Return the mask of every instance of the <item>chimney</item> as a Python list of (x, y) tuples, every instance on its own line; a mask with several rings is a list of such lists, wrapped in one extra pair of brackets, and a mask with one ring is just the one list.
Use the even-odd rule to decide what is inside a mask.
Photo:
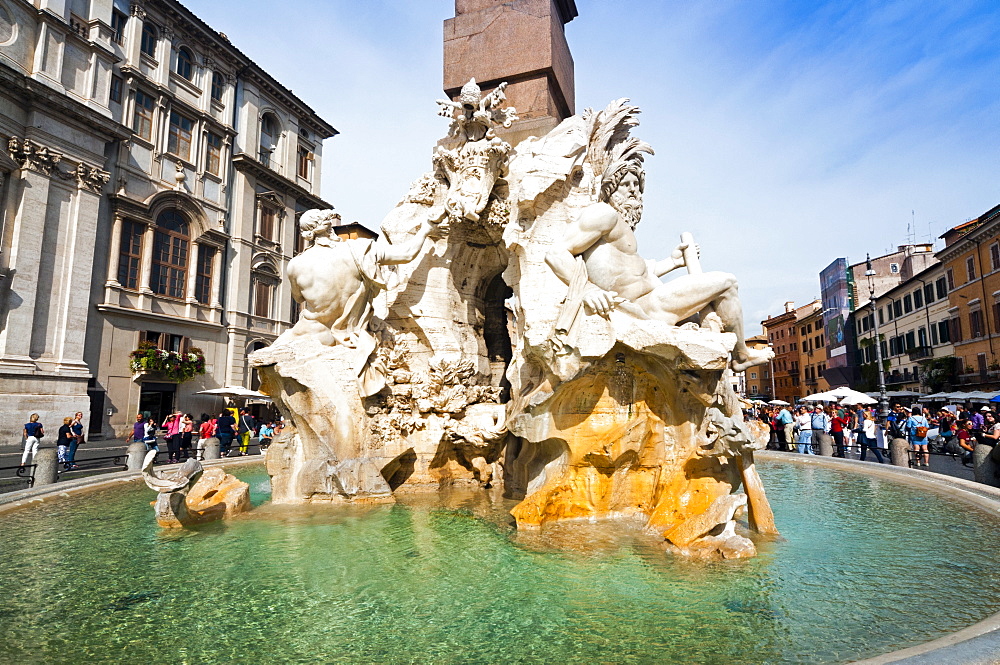
[(785, 309), (785, 313), (788, 313), (794, 311), (794, 301), (787, 301), (784, 305)]

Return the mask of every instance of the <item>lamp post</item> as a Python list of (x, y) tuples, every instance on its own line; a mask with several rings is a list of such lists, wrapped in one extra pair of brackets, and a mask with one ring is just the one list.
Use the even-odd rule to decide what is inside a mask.
[(888, 415), (888, 398), (886, 389), (878, 319), (876, 308), (874, 277), (876, 274), (871, 263), (870, 254), (866, 254), (866, 270), (865, 275), (868, 281), (869, 286), (870, 300), (872, 309), (875, 340), (876, 361), (878, 374), (879, 394), (880, 420), (884, 422)]

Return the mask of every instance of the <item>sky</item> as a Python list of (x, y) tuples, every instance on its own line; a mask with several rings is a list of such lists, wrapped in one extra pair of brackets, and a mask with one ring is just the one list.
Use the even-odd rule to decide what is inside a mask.
[[(759, 333), (761, 319), (780, 313), (786, 300), (802, 305), (820, 296), (818, 272), (839, 256), (856, 263), (910, 241), (925, 242), (1000, 203), (1000, 50), (995, 47), (1000, 21), (995, 0), (815, 1), (787, 0), (576, 0), (580, 15), (565, 27), (575, 65), (577, 112), (627, 96), (644, 111), (633, 134), (653, 145), (657, 155), (648, 158), (644, 216), (637, 232), (641, 254), (660, 259), (673, 249), (681, 232), (691, 231), (700, 245), (703, 269), (731, 271), (738, 277), (748, 333)], [(342, 132), (324, 144), (322, 194), (347, 219), (375, 228), (429, 165), (433, 146), (446, 133), (447, 120), (436, 115), (434, 100), (442, 97), (442, 22), (454, 14), (453, 0), (298, 0), (285, 11), (269, 0), (181, 0)]]

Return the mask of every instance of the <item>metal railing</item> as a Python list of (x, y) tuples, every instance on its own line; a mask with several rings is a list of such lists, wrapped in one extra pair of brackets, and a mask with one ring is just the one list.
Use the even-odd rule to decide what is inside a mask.
[(26, 481), (29, 488), (34, 485), (35, 477), (35, 470), (38, 465), (32, 464), (24, 465), (0, 467), (0, 472), (14, 470), (15, 476), (0, 476), (0, 482), (13, 481)]

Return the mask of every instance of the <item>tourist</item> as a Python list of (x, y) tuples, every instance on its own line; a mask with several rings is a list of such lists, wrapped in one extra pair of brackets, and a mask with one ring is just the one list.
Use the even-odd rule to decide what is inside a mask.
[(204, 458), (204, 454), (205, 444), (208, 438), (215, 436), (216, 428), (216, 419), (211, 417), (207, 414), (203, 414), (201, 424), (199, 428), (199, 437), (197, 442), (196, 457)]
[(938, 413), (938, 422), (939, 436), (944, 440), (946, 448), (951, 440), (955, 435), (955, 419), (947, 408), (942, 408)]
[(919, 407), (914, 407), (911, 411), (911, 416), (906, 420), (905, 427), (907, 437), (911, 445), (911, 450), (915, 451), (915, 461), (917, 466), (929, 467), (929, 457), (927, 437), (930, 426), (926, 417), (924, 417)]
[(190, 451), (194, 427), (194, 421), (190, 413), (183, 415), (180, 427), (180, 453), (177, 461), (186, 461), (190, 456)]
[(274, 435), (275, 425), (273, 421), (269, 421), (261, 426), (259, 433), (259, 447), (262, 454), (270, 444)]
[(70, 443), (68, 452), (66, 456), (66, 462), (68, 463), (67, 470), (78, 468), (75, 464), (75, 455), (78, 447), (84, 443), (83, 424), (83, 412), (76, 412), (70, 424), (71, 430), (73, 435)]
[(257, 424), (255, 420), (245, 408), (240, 411), (240, 418), (238, 427), (239, 447), (239, 452), (240, 456), (246, 456), (250, 440), (257, 428)]
[(63, 419), (63, 425), (59, 428), (57, 436), (57, 458), (58, 462), (65, 465), (63, 469), (69, 470), (71, 465), (67, 461), (67, 455), (74, 437), (71, 425), (73, 418), (68, 416)]
[(180, 436), (181, 418), (182, 414), (177, 412), (168, 416), (162, 425), (166, 430), (166, 438), (168, 449), (168, 463), (172, 463), (179, 462), (179, 453), (181, 434)]
[(25, 440), (21, 463), (22, 467), (26, 465), (29, 459), (33, 459), (37, 452), (40, 441), (44, 436), (44, 426), (39, 422), (39, 414), (33, 412), (29, 417), (29, 422), (24, 425), (23, 434)]
[(813, 411), (810, 415), (811, 441), (818, 446), (822, 437), (828, 433), (830, 429), (830, 420), (829, 416), (826, 412), (829, 408), (824, 409), (820, 404), (814, 407)]
[(982, 433), (985, 422), (984, 412), (989, 411), (989, 407), (984, 406), (978, 411), (973, 411), (969, 420), (970, 420), (972, 429), (970, 433), (977, 442), (981, 441)]
[(790, 411), (784, 406), (782, 406), (777, 416), (778, 422), (781, 426), (784, 438), (784, 443), (788, 452), (793, 449), (795, 426), (795, 421)]
[(236, 420), (228, 409), (220, 413), (216, 421), (216, 436), (220, 442), (220, 455), (224, 457), (228, 456), (232, 442), (236, 434)]
[(878, 427), (872, 413), (868, 411), (862, 411), (863, 417), (862, 431), (859, 437), (859, 442), (861, 446), (860, 460), (865, 462), (868, 449), (873, 451), (880, 464), (885, 463), (877, 445), (878, 433)]
[(145, 423), (142, 413), (136, 415), (136, 419), (131, 433), (126, 437), (125, 442), (128, 443), (131, 441), (136, 442), (142, 442), (145, 431)]
[(962, 464), (969, 467), (972, 463), (974, 448), (974, 437), (972, 431), (972, 421), (969, 419), (960, 422), (956, 437), (958, 444), (962, 451)]
[(155, 421), (151, 416), (145, 423), (142, 440), (146, 446), (147, 454), (150, 450), (154, 450), (158, 453), (159, 451), (156, 433), (157, 429)]
[(811, 426), (812, 422), (812, 418), (806, 407), (799, 407), (795, 420), (795, 425), (798, 429), (797, 449), (800, 454), (814, 454), (811, 446), (812, 430)]
[(845, 431), (850, 432), (850, 413), (839, 410), (830, 421), (830, 433), (834, 440), (836, 448), (835, 457), (846, 458), (847, 448), (845, 442)]

